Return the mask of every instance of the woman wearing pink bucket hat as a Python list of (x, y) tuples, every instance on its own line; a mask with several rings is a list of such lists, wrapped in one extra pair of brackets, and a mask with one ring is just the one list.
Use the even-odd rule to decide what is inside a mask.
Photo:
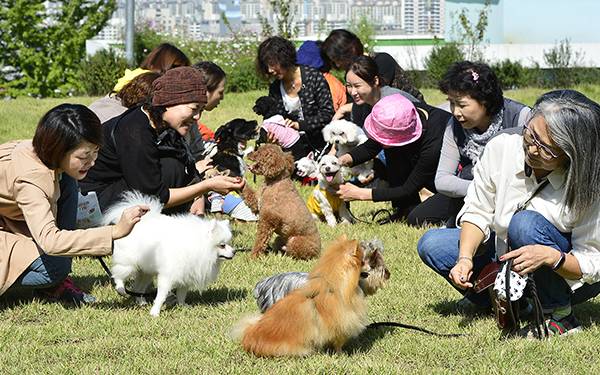
[[(440, 153), (445, 127), (452, 115), (438, 108), (422, 103), (413, 103), (402, 95), (398, 94), (382, 98), (374, 105), (371, 113), (364, 122), (364, 129), (370, 139), (339, 158), (340, 162), (349, 165), (360, 164), (375, 157), (382, 149), (386, 155), (389, 188), (360, 188), (349, 183), (341, 185), (336, 192), (345, 201), (359, 200), (372, 201), (391, 201), (397, 212), (390, 220), (395, 221), (405, 217), (408, 224), (419, 225), (426, 223), (441, 223), (446, 217), (449, 198), (437, 193), (422, 204), (418, 193), (423, 187), (435, 193), (434, 180)], [(418, 209), (419, 215), (409, 214), (410, 210), (420, 204), (427, 205), (427, 209)]]

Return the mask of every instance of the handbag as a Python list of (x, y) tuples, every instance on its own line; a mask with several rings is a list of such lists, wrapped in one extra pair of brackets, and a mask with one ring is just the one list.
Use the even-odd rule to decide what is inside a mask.
[[(485, 290), (489, 291), (496, 318), (497, 325), (500, 329), (511, 332), (515, 332), (519, 327), (519, 317), (520, 305), (519, 300), (523, 297), (523, 292), (527, 283), (534, 284), (533, 278), (529, 277), (525, 278), (510, 270), (512, 265), (512, 259), (503, 263), (493, 262), (483, 267), (478, 273), (474, 273), (473, 292), (479, 293)], [(537, 195), (548, 184), (550, 180), (546, 180), (540, 184), (529, 198), (524, 202), (518, 205), (513, 215), (523, 210), (533, 197)], [(509, 242), (507, 238), (506, 252), (510, 252)], [(535, 285), (532, 285), (532, 289), (535, 289)], [(494, 284), (494, 288), (490, 287)]]
[(485, 266), (478, 271), (474, 273), (473, 292), (478, 293), (488, 291), (490, 294), (493, 310), (495, 314), (497, 326), (501, 329), (505, 330), (514, 331), (518, 326), (519, 300), (509, 302), (503, 300), (496, 295), (493, 287), (500, 271), (501, 267), (500, 263), (494, 261)]

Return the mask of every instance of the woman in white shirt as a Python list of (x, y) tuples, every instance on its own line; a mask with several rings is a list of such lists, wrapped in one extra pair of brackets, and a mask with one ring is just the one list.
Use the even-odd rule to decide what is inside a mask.
[[(555, 334), (573, 333), (581, 329), (571, 310), (571, 306), (597, 296), (600, 290), (600, 189), (592, 188), (600, 185), (600, 106), (580, 93), (568, 89), (542, 95), (531, 110), (530, 117), (522, 133), (500, 134), (489, 142), (475, 167), (473, 183), (469, 186), (464, 206), (458, 216), (462, 229), (436, 229), (426, 232), (417, 245), (419, 254), (425, 263), (445, 278), (473, 304), (482, 306), (490, 302), (488, 293), (466, 293), (473, 287), (472, 272), (499, 258), (500, 262), (513, 259), (512, 270), (521, 275), (532, 273), (537, 286), (537, 291), (550, 331)], [(537, 336), (531, 325), (517, 332), (523, 336)], [(517, 207), (528, 201), (524, 210), (515, 214)], [(512, 251), (505, 253), (507, 238)]]

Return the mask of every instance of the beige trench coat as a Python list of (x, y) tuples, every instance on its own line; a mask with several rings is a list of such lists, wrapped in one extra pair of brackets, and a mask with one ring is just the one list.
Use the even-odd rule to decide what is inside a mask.
[(57, 201), (60, 195), (58, 174), (44, 165), (34, 152), (31, 140), (9, 142), (0, 146), (0, 295), (4, 293), (29, 266), (37, 258), (43, 253), (59, 256), (102, 256), (111, 254), (112, 242), (112, 228), (108, 227), (71, 231), (58, 229), (56, 223)]

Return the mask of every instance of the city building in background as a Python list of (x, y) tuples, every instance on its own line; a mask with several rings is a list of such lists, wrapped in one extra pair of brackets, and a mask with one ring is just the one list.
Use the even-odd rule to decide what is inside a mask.
[[(445, 0), (293, 0), (292, 5), (294, 22), (299, 31), (299, 37), (318, 37), (333, 29), (340, 28), (347, 28), (353, 20), (358, 20), (363, 14), (375, 25), (378, 35), (435, 35), (443, 37), (445, 26)], [(203, 34), (226, 35), (229, 31), (220, 15), (224, 12), (232, 28), (261, 29), (259, 15), (267, 20), (271, 26), (277, 29), (277, 18), (268, 0), (135, 0), (135, 20), (149, 20), (156, 23), (162, 32), (191, 37)], [(120, 41), (125, 21), (125, 0), (118, 0), (118, 8), (109, 23), (95, 39), (116, 42)]]

